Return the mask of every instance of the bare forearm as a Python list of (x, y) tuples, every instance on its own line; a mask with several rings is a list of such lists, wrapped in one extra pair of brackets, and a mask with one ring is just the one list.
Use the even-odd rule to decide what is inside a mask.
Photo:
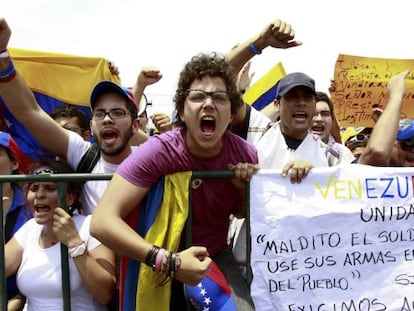
[(7, 309), (9, 311), (19, 311), (23, 310), (27, 298), (20, 294), (18, 294), (12, 298), (8, 300)]
[(389, 100), (384, 110), (375, 125), (372, 132), (366, 148), (359, 159), (358, 163), (365, 164), (376, 165), (378, 166), (389, 165), (392, 151), (397, 134), (399, 122), (401, 116), (402, 104), (406, 89), (405, 82), (405, 78), (409, 72), (409, 70), (405, 70), (394, 76), (388, 81)]
[(144, 93), (146, 86), (139, 84), (141, 83), (136, 83), (133, 88), (132, 91), (137, 103), (139, 104)]
[(247, 62), (255, 55), (249, 46), (252, 42), (258, 50), (261, 51), (267, 46), (263, 39), (258, 35), (241, 44), (226, 54), (226, 59), (232, 70), (234, 74), (238, 74), (246, 62)]
[[(107, 304), (112, 298), (116, 283), (115, 270), (114, 264), (115, 260), (111, 263), (102, 259), (96, 259), (92, 257), (90, 253), (86, 250), (86, 254), (73, 258), (83, 283), (84, 287), (88, 289), (92, 296), (98, 301), (103, 304)], [(102, 261), (102, 264), (106, 266), (105, 269), (100, 263), (99, 265), (98, 260)]]
[(398, 126), (401, 114), (402, 104), (401, 106), (403, 94), (397, 94), (391, 97), (386, 107), (376, 123), (363, 153), (357, 163), (380, 166), (387, 166), (390, 160), (391, 154), (395, 141), (398, 129)]
[(146, 241), (121, 219), (114, 216), (106, 217), (102, 220), (99, 216), (95, 215), (93, 216), (91, 226), (91, 234), (105, 245), (116, 252), (118, 254), (143, 262), (150, 249), (152, 248), (152, 245)]

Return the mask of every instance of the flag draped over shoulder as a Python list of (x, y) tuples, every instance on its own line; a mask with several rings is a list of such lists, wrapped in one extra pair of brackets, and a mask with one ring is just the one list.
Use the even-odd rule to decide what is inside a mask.
[[(182, 232), (188, 215), (189, 186), (191, 179), (191, 172), (182, 172), (164, 176), (150, 190), (141, 204), (142, 205), (129, 215), (127, 221), (132, 228), (149, 242), (160, 247), (173, 251), (178, 249)], [(150, 310), (165, 311), (169, 310), (169, 306), (171, 291), (171, 281), (161, 287), (159, 284), (163, 279), (164, 275), (161, 273), (153, 272), (151, 268), (135, 260), (121, 257), (120, 294), (120, 311), (143, 311)]]
[[(105, 79), (120, 83), (119, 77), (111, 74), (109, 70), (108, 62), (105, 58), (89, 57), (85, 57), (73, 55), (9, 48), (16, 69), (33, 92), (40, 106), (49, 114), (57, 107), (66, 104), (76, 105), (80, 109), (90, 118), (89, 98), (93, 87), (98, 82)], [(31, 134), (10, 112), (2, 100), (0, 100), (8, 130), (24, 153), (35, 160), (45, 155), (40, 145)]]
[(243, 100), (247, 103), (252, 106), (257, 110), (262, 110), (268, 105), (273, 102), (277, 95), (277, 85), (280, 79), (284, 77), (286, 73), (282, 63), (279, 62), (263, 76), (252, 85), (246, 92), (243, 96)]

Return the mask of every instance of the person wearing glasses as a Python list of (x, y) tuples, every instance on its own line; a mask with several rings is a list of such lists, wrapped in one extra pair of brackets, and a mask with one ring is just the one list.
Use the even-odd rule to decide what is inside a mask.
[[(191, 208), (192, 216), (192, 247), (186, 248), (182, 244), (179, 250), (180, 263), (174, 274), (172, 283), (171, 310), (185, 310), (185, 302), (183, 294), (183, 283), (193, 285), (198, 284), (206, 272), (212, 259), (223, 272), (231, 288), (239, 310), (254, 310), (252, 300), (246, 283), (227, 243), (230, 213), (245, 218), (245, 211), (243, 207), (245, 184), (258, 169), (257, 151), (252, 145), (230, 131), (229, 126), (241, 103), (240, 93), (237, 89), (235, 78), (224, 58), (217, 53), (196, 55), (185, 65), (180, 75), (174, 99), (178, 118), (175, 128), (162, 134), (152, 136), (119, 166), (102, 198), (92, 216), (91, 233), (102, 242), (123, 255), (153, 267), (151, 273), (162, 273), (161, 262), (171, 262), (164, 257), (170, 258), (176, 250), (157, 249), (154, 245), (132, 230), (126, 221), (127, 216), (139, 209), (139, 205), (152, 186), (163, 176), (179, 172), (203, 170), (231, 170), (235, 172), (235, 179), (201, 180), (193, 186)], [(165, 270), (167, 274), (172, 265), (168, 265)]]
[(406, 90), (406, 86), (405, 77), (409, 74), (410, 70), (405, 70), (391, 77), (387, 85), (389, 101), (381, 113), (373, 128), (367, 144), (364, 150), (359, 158), (357, 163), (362, 164), (366, 164), (376, 166), (394, 166), (407, 167), (414, 166), (414, 151), (412, 141), (414, 134), (414, 121), (410, 119), (401, 119), (403, 101)]
[[(8, 44), (11, 34), (11, 30), (5, 19), (0, 16), (0, 95), (12, 114), (26, 127), (42, 146), (45, 150), (67, 161), (75, 171), (79, 163), (91, 144), (75, 132), (65, 129), (52, 119), (38, 104), (32, 92), (14, 66), (12, 59), (7, 51)], [(138, 132), (139, 122), (137, 118), (137, 107), (134, 97), (128, 89), (109, 81), (102, 81), (96, 85), (92, 91), (90, 104), (92, 111), (92, 118), (90, 125), (94, 138), (100, 148), (100, 157), (91, 173), (113, 173), (121, 162), (137, 147), (131, 146), (130, 138)], [(108, 181), (89, 181), (84, 184), (84, 190), (82, 194), (82, 201), (84, 209), (84, 213), (89, 214), (94, 210), (107, 185)], [(147, 139), (147, 135), (143, 135), (141, 142)]]
[(372, 128), (370, 127), (366, 127), (358, 133), (349, 137), (344, 143), (347, 148), (351, 151), (355, 158), (354, 163), (357, 162), (358, 159), (364, 150), (368, 142)]

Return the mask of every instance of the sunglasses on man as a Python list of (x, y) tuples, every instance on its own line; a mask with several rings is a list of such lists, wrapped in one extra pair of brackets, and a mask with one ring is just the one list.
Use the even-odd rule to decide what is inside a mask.
[(358, 134), (348, 139), (348, 142), (358, 142), (362, 143), (367, 141), (369, 138), (369, 136), (364, 134)]

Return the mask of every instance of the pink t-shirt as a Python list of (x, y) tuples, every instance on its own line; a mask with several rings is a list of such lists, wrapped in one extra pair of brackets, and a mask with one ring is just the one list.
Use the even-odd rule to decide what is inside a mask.
[[(118, 166), (117, 173), (133, 184), (143, 187), (150, 187), (156, 183), (161, 176), (184, 171), (223, 170), (227, 170), (227, 164), (248, 163), (258, 163), (257, 151), (254, 146), (227, 130), (223, 136), (223, 147), (219, 154), (212, 158), (202, 158), (192, 155), (187, 148), (185, 142), (185, 129), (178, 128), (163, 134), (154, 136), (143, 144), (122, 163)], [(219, 251), (229, 248), (226, 241), (230, 214), (237, 214), (242, 206), (239, 192), (233, 185), (230, 179), (205, 179), (195, 187), (193, 186), (192, 196), (193, 232), (193, 245), (206, 246), (211, 256), (216, 255)]]

